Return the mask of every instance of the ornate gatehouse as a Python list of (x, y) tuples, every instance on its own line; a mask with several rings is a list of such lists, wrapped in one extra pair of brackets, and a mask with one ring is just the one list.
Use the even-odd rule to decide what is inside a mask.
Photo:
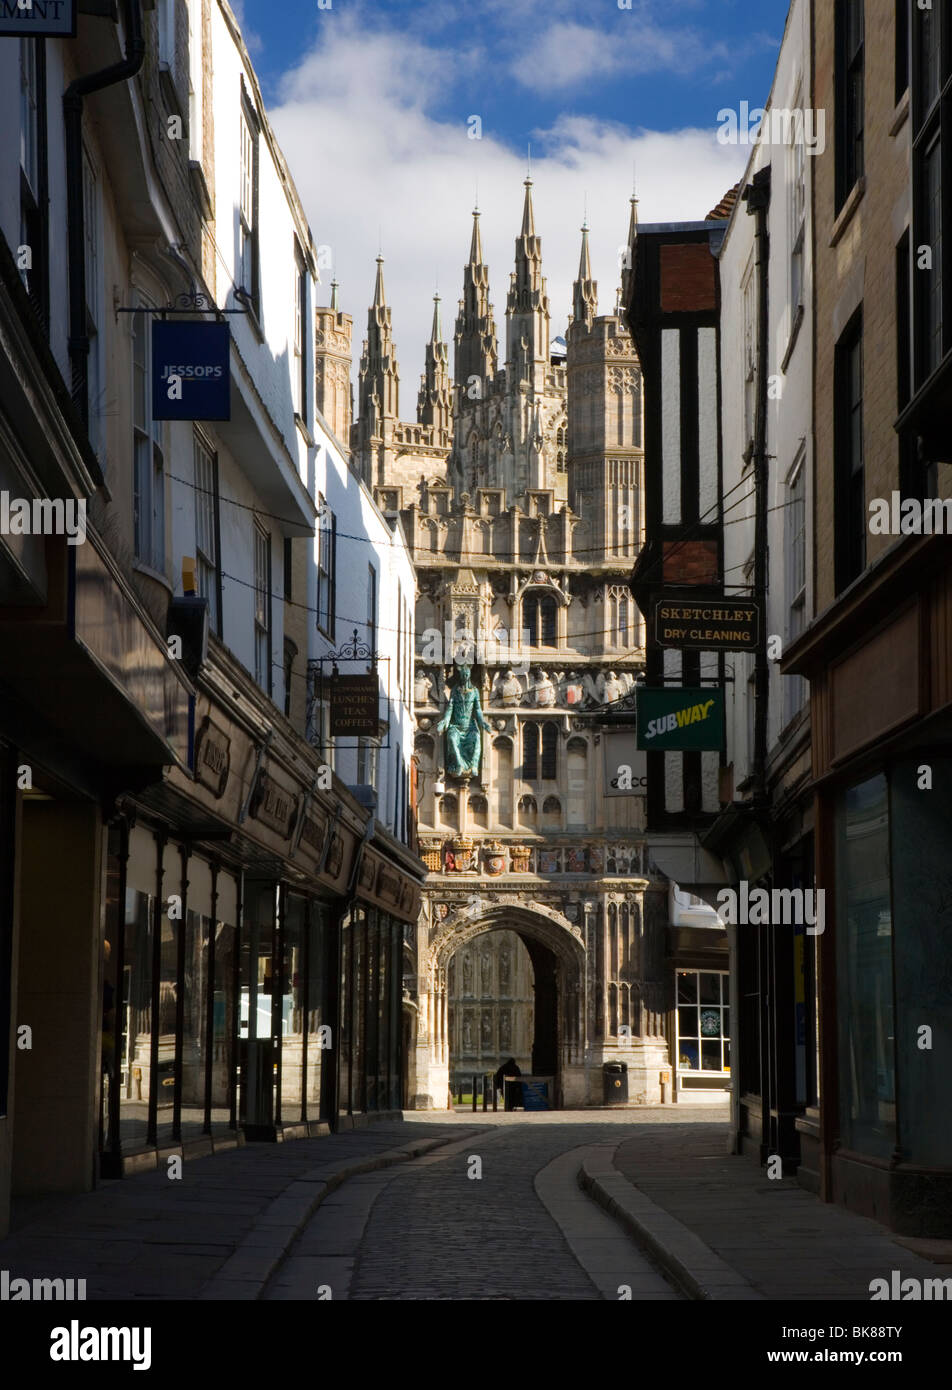
[[(380, 260), (361, 362), (358, 419), (351, 432), (353, 468), (373, 486), (378, 505), (404, 528), (417, 570), (417, 665), (414, 680), (416, 796), (420, 849), (428, 868), (421, 917), (405, 965), (409, 1047), (408, 1105), (444, 1108), (461, 1054), (492, 1071), (518, 1051), (533, 1073), (554, 1078), (556, 1102), (570, 1107), (603, 1102), (603, 1064), (625, 1062), (631, 1101), (658, 1102), (669, 1063), (666, 967), (667, 880), (645, 861), (645, 762), (634, 746), (634, 688), (644, 668), (644, 630), (627, 582), (643, 541), (641, 375), (635, 348), (619, 310), (599, 316), (585, 227), (567, 338), (550, 340), (549, 306), (528, 179), (506, 309), (505, 363), (500, 363), (477, 212), (455, 328), (452, 375), (437, 300), (414, 424), (399, 419), (399, 377)], [(635, 199), (631, 201), (628, 246), (636, 233)]]

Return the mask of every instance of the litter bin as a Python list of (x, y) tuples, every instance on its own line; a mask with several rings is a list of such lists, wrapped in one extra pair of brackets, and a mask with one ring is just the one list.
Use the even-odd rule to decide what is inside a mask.
[(623, 1103), (628, 1101), (628, 1067), (626, 1062), (608, 1062), (603, 1064), (604, 1103), (609, 1104)]

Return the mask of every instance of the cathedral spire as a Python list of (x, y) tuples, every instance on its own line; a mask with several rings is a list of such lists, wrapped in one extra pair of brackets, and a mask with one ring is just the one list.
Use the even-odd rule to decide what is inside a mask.
[(440, 308), (441, 299), (438, 293), (434, 295), (434, 309), (430, 343), (434, 344), (443, 342)]
[(573, 285), (573, 323), (583, 323), (589, 329), (597, 313), (597, 283), (592, 279), (588, 236), (589, 230), (586, 221), (582, 227), (582, 239), (578, 277)]
[(489, 297), (489, 271), (483, 260), (478, 210), (474, 210), (469, 260), (464, 269), (463, 294), (460, 300), (454, 335), (455, 349), (455, 383), (460, 389), (467, 390), (474, 376), (484, 383), (495, 376), (497, 367), (497, 348), (492, 306)]
[(335, 277), (331, 283), (331, 293), (330, 308), (336, 311), (339, 311), (338, 292), (338, 282)]

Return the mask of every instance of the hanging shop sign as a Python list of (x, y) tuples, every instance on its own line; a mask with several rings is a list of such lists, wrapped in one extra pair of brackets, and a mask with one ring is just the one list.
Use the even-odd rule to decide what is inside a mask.
[(228, 420), (230, 416), (230, 329), (227, 323), (154, 319), (152, 325), (152, 386), (153, 418), (157, 420)]
[(379, 705), (378, 678), (376, 673), (363, 674), (334, 674), (328, 681), (330, 712), (330, 735), (337, 736), (375, 737), (379, 735)]
[(76, 0), (0, 0), (0, 36), (37, 37), (76, 37)]
[(637, 698), (637, 740), (639, 748), (648, 751), (719, 750), (724, 744), (724, 693), (720, 688), (700, 688), (640, 689)]
[(680, 596), (662, 596), (655, 601), (653, 609), (652, 637), (658, 645), (680, 649), (725, 650), (756, 650), (760, 631), (761, 606), (759, 600), (748, 597), (742, 599), (724, 598), (702, 599)]

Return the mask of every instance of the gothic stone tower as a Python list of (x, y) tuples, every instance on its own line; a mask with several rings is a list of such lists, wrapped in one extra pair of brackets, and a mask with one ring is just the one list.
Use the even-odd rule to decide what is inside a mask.
[[(640, 373), (632, 341), (618, 312), (599, 315), (585, 228), (565, 357), (549, 349), (550, 315), (528, 179), (506, 308), (506, 361), (500, 368), (477, 212), (454, 333), (453, 409), (443, 460), (419, 448), (409, 465), (386, 444), (412, 428), (438, 431), (442, 424), (440, 329), (435, 315), (415, 428), (377, 411), (384, 392), (368, 346), (361, 372), (361, 407), (370, 419), (354, 426), (362, 468), (383, 508), (400, 512), (417, 569), (416, 759), (420, 848), (429, 869), (415, 951), (417, 1026), (411, 1069), (411, 1105), (444, 1108), (450, 1075), (465, 1050), (464, 952), (482, 961), (487, 943), (515, 932), (529, 956), (533, 985), (532, 1038), (527, 1043), (533, 1072), (551, 1078), (559, 1104), (584, 1105), (602, 1100), (602, 1063), (626, 1061), (633, 1101), (657, 1101), (668, 1052), (663, 1030), (666, 891), (646, 863), (638, 761), (631, 730), (634, 682), (644, 667), (644, 636), (626, 580), (643, 539), (641, 506), (642, 422)], [(467, 648), (487, 725), (476, 775), (455, 778), (447, 771), (444, 735), (438, 732), (461, 644)], [(478, 1051), (509, 1056), (500, 1027)], [(619, 785), (619, 767), (631, 766), (635, 786)]]

